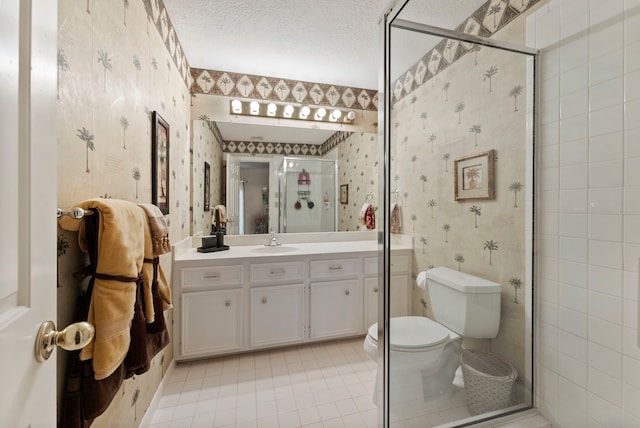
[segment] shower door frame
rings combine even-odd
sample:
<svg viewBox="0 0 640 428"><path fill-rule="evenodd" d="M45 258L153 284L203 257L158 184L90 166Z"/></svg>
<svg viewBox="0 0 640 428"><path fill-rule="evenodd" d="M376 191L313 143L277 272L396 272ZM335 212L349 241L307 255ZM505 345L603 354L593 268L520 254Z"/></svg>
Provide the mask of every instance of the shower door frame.
<svg viewBox="0 0 640 428"><path fill-rule="evenodd" d="M429 35L503 50L526 55L533 60L531 82L532 80L531 121L526 126L531 136L531 170L529 175L531 184L531 209L529 213L531 231L527 236L533 241L527 244L530 251L524 256L530 258L527 270L528 276L531 280L531 333L530 354L525 356L525 360L530 362L530 385L529 390L531 406L475 420L471 423L463 423L455 426L468 426L535 408L535 396L534 392L535 378L534 352L535 332L535 281L534 256L536 252L535 243L535 221L536 206L534 197L537 178L537 148L536 144L538 120L537 115L538 86L537 81L539 62L539 53L537 49L498 40L490 39L430 25L413 22L397 18L399 14L409 2L419 0L393 0L379 20L379 40L383 49L379 71L379 101L378 122L383 125L378 128L378 137L383 146L382 160L384 167L380 174L381 190L384 205L383 216L384 229L379 232L379 245L378 282L384 285L378 297L378 320L384 320L378 323L378 344L384 344L378 347L378 381L376 385L378 417L378 426L390 427L389 388L389 361L390 339L388 333L390 324L390 313L391 249L390 245L391 157L391 82L391 28L402 29Z"/></svg>

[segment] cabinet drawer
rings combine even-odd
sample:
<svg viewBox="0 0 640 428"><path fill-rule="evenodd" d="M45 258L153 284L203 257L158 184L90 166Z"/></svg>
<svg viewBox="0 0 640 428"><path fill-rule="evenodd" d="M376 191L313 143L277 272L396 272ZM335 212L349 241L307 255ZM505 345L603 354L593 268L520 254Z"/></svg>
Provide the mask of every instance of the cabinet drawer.
<svg viewBox="0 0 640 428"><path fill-rule="evenodd" d="M392 273L397 272L407 272L409 269L409 255L391 255L390 262L390 270Z"/></svg>
<svg viewBox="0 0 640 428"><path fill-rule="evenodd" d="M299 281L303 280L304 274L304 265L302 261L298 262L275 263L263 264L252 264L250 267L250 281L252 284L263 283L269 283L287 281Z"/></svg>
<svg viewBox="0 0 640 428"><path fill-rule="evenodd" d="M364 260L364 274L367 275L373 275L377 274L378 270L378 257L365 257Z"/></svg>
<svg viewBox="0 0 640 428"><path fill-rule="evenodd" d="M360 272L359 260L355 258L354 259L328 260L310 261L310 275L311 279L339 277L349 275L351 276L356 275Z"/></svg>
<svg viewBox="0 0 640 428"><path fill-rule="evenodd" d="M215 286L225 286L242 284L243 279L242 266L239 265L235 266L214 266L202 268L183 268L181 271L182 288L201 288Z"/></svg>

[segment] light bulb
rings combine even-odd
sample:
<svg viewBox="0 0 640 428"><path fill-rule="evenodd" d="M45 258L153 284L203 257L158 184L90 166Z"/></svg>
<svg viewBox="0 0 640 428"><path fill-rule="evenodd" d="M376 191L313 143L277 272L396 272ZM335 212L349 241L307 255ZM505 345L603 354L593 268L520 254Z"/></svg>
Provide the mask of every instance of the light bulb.
<svg viewBox="0 0 640 428"><path fill-rule="evenodd" d="M333 120L338 120L342 115L342 114L341 110L337 109L333 110L331 117Z"/></svg>
<svg viewBox="0 0 640 428"><path fill-rule="evenodd" d="M242 112L242 104L240 100L236 99L235 99L231 102L232 112L238 114Z"/></svg>
<svg viewBox="0 0 640 428"><path fill-rule="evenodd" d="M291 118L294 111L294 107L293 106L289 104L290 105L286 105L284 109L284 117L287 118Z"/></svg>
<svg viewBox="0 0 640 428"><path fill-rule="evenodd" d="M307 119L308 116L310 112L310 108L307 106L303 106L300 110L300 111L299 115L300 119Z"/></svg>
<svg viewBox="0 0 640 428"><path fill-rule="evenodd" d="M274 116L276 115L277 107L275 103L269 103L267 107L267 114L270 116Z"/></svg>
<svg viewBox="0 0 640 428"><path fill-rule="evenodd" d="M349 111L346 116L346 120L351 121L353 121L355 119L356 115L354 111Z"/></svg>
<svg viewBox="0 0 640 428"><path fill-rule="evenodd" d="M317 120L321 120L325 117L326 113L326 109L325 109L321 107L316 111L315 118Z"/></svg>
<svg viewBox="0 0 640 428"><path fill-rule="evenodd" d="M260 106L258 102L256 101L252 101L250 104L250 113L253 115L258 115L259 113L259 108Z"/></svg>

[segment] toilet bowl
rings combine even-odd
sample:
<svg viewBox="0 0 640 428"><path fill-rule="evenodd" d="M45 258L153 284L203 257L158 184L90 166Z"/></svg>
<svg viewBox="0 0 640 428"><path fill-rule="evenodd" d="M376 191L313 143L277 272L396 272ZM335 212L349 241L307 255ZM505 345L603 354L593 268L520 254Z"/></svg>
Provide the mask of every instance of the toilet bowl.
<svg viewBox="0 0 640 428"><path fill-rule="evenodd" d="M498 332L500 319L500 298L502 289L500 284L444 267L436 267L419 274L417 278L417 286L428 291L435 320L420 316L403 316L390 319L389 338L389 385L403 399L413 399L419 391L425 400L432 395L442 395L456 388L452 383L459 364L463 337L482 339L495 338ZM372 360L377 361L378 349L378 324L374 323L369 329L363 345L366 352Z"/></svg>
<svg viewBox="0 0 640 428"><path fill-rule="evenodd" d="M437 362L444 349L451 341L460 340L460 336L446 327L425 317L415 316L394 317L390 321L390 352L395 353L395 362L403 362L403 367L410 368L428 367ZM377 346L378 324L374 323L368 330L364 345L365 351L374 361L377 357Z"/></svg>
<svg viewBox="0 0 640 428"><path fill-rule="evenodd" d="M454 388L452 382L456 371L461 350L461 344L462 338L456 333L444 326L426 317L414 316L392 317L390 321L390 353L389 362L391 389L396 391L396 396L401 395L405 400L412 396L420 395L424 400L434 395L439 396L448 392ZM378 331L378 326L376 322L368 330L364 343L364 348L367 354L373 361L377 360L378 345L377 341Z"/></svg>

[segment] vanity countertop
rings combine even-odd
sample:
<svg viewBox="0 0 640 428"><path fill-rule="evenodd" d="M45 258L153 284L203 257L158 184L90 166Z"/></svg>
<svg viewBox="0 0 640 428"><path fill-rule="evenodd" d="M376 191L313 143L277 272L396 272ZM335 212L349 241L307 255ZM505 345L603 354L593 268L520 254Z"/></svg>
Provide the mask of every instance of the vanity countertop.
<svg viewBox="0 0 640 428"><path fill-rule="evenodd" d="M339 255L345 253L370 252L375 252L379 249L377 241L371 240L361 241L323 242L303 243L296 243L288 244L284 241L281 246L274 247L270 247L262 245L244 245L230 246L229 250L207 253L198 253L196 248L188 248L174 249L174 262L180 262L204 260L220 260L253 258L257 259L269 257L288 257L312 255L325 254L329 255L334 254ZM411 245L405 244L393 245L393 250L412 250Z"/></svg>

